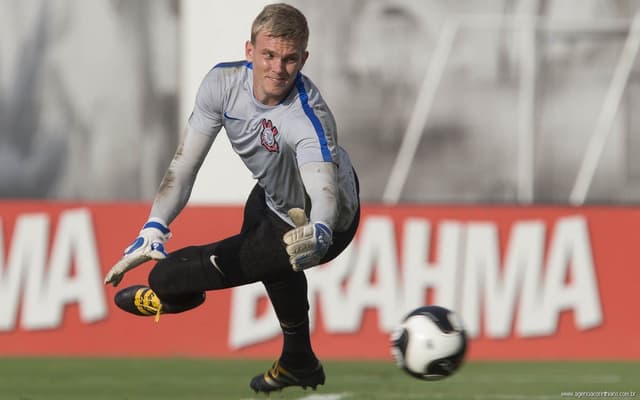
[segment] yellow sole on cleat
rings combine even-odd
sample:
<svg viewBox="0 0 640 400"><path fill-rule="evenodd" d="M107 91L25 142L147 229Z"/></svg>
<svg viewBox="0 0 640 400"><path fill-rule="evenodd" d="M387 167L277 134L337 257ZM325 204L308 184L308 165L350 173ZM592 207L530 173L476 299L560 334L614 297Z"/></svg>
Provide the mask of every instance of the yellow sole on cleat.
<svg viewBox="0 0 640 400"><path fill-rule="evenodd" d="M325 375L321 364L319 363L314 367L307 370L293 372L282 367L277 360L270 369L263 374L255 376L250 382L250 386L256 393L260 392L269 393L275 391L279 391L287 387L292 387L297 386L306 389L310 387L315 391L317 386L325 383Z"/></svg>
<svg viewBox="0 0 640 400"><path fill-rule="evenodd" d="M134 297L134 304L143 315L155 315L155 322L159 322L159 318L162 311L162 304L159 299L155 294L150 288L145 289L141 288L136 293Z"/></svg>
<svg viewBox="0 0 640 400"><path fill-rule="evenodd" d="M156 316L156 320L162 312L162 304L159 299L149 287L140 285L136 285L121 290L115 295L114 300L118 307L130 313L141 316Z"/></svg>

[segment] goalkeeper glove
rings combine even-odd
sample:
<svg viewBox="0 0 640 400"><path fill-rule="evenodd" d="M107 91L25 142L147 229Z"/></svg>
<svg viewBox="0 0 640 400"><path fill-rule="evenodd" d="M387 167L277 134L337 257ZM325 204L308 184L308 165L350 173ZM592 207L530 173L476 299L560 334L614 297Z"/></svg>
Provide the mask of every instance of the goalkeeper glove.
<svg viewBox="0 0 640 400"><path fill-rule="evenodd" d="M327 252L332 242L332 229L322 222L308 223L304 210L297 208L289 210L289 215L296 226L296 228L289 231L284 235L283 240L286 245L286 250L290 258L290 263L294 271L302 271L311 267L318 265Z"/></svg>
<svg viewBox="0 0 640 400"><path fill-rule="evenodd" d="M138 236L124 251L124 255L111 269L107 274L105 278L105 284L112 284L114 287L118 285L126 272L152 259L157 260L165 259L168 255L163 244L171 237L170 229L161 222L149 221L143 227Z"/></svg>

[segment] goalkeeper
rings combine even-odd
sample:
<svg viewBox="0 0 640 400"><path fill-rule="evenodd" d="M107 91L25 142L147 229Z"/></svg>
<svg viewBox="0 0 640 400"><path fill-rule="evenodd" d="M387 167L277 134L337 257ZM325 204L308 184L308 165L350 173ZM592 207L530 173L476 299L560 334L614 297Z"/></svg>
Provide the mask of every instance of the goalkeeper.
<svg viewBox="0 0 640 400"><path fill-rule="evenodd" d="M304 270L326 262L336 257L353 239L358 225L360 212L357 177L347 154L338 144L334 118L316 86L300 72L307 59L308 28L305 16L297 9L285 4L273 4L265 7L253 22L250 40L245 43L245 61L217 64L205 77L200 86L184 137L161 183L153 203L148 220L137 237L105 277L105 284L118 285L127 271L149 260L158 260L149 275L148 286L131 286L118 292L114 300L120 308L137 315L156 315L182 312L200 305L205 299L205 291L228 288L260 281L265 287L283 331L283 350L270 369L251 380L250 387L257 392L269 392L289 386L315 387L325 382L324 371L312 349L309 332L307 286ZM171 234L169 226L187 204L197 173L216 136L224 126L233 148L258 182L246 201L242 228L237 235L205 245L187 247L168 254L165 245ZM216 220L201 222L215 228Z"/></svg>

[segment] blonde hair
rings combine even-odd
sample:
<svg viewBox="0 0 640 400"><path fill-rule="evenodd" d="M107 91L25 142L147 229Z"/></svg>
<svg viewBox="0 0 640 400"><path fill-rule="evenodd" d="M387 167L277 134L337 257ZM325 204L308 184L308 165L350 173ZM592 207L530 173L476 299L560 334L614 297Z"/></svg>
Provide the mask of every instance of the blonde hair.
<svg viewBox="0 0 640 400"><path fill-rule="evenodd" d="M305 50L307 46L309 34L307 21L305 16L296 8L284 3L269 4L260 12L253 22L251 32L251 41L254 45L256 38L260 32L266 32L268 36L278 38L299 41Z"/></svg>

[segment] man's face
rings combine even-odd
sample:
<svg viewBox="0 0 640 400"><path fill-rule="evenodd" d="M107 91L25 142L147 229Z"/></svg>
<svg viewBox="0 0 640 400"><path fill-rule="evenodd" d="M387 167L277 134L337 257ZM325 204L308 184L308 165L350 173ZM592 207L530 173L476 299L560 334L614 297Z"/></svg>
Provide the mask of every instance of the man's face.
<svg viewBox="0 0 640 400"><path fill-rule="evenodd" d="M247 60L253 63L253 93L257 100L266 105L276 105L285 98L295 83L296 76L303 66L308 56L308 52L304 49L299 41L270 37L266 32L261 32L256 36L255 43L247 42L245 47Z"/></svg>

